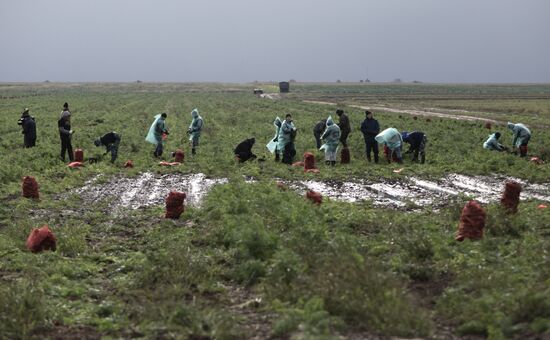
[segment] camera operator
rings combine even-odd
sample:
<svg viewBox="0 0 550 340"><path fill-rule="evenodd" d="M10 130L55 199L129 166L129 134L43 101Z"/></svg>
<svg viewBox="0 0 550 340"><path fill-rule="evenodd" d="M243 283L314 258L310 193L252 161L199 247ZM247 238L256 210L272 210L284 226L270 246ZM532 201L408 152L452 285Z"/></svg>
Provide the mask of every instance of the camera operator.
<svg viewBox="0 0 550 340"><path fill-rule="evenodd" d="M35 118L29 114L29 109L25 108L21 115L21 117L18 121L18 125L22 126L22 132L24 135L24 147L27 148L34 147L36 142L37 135L36 134L36 127Z"/></svg>

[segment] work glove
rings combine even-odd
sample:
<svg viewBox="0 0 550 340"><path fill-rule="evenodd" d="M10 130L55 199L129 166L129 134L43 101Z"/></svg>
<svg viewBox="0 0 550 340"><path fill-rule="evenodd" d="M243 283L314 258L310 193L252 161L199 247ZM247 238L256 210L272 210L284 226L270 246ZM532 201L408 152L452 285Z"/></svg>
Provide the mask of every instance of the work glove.
<svg viewBox="0 0 550 340"><path fill-rule="evenodd" d="M74 134L74 130L70 130L69 133L70 135Z"/></svg>

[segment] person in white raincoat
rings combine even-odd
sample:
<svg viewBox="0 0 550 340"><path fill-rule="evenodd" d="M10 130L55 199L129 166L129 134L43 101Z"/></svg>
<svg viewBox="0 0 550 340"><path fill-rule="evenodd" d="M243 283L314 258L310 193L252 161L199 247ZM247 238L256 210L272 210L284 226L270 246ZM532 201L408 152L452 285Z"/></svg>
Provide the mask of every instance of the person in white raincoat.
<svg viewBox="0 0 550 340"><path fill-rule="evenodd" d="M396 129L390 127L379 133L374 139L380 144L384 144L390 151L388 158L388 163L393 159L393 155L396 154L397 162L401 164L402 162L402 149L403 141L401 133Z"/></svg>
<svg viewBox="0 0 550 340"><path fill-rule="evenodd" d="M529 141L531 137L531 131L523 124L519 123L515 124L508 122L507 127L512 131L513 135L512 148L518 148L520 153L521 158L527 156L527 146Z"/></svg>
<svg viewBox="0 0 550 340"><path fill-rule="evenodd" d="M335 124L331 116L329 116L326 123L326 128L321 138L325 143L321 146L319 150L325 150L325 161L327 165L335 166L336 160L337 151L341 134L341 131L339 126Z"/></svg>
<svg viewBox="0 0 550 340"><path fill-rule="evenodd" d="M275 161L279 162L280 158L280 155L278 151L278 139L279 131L282 125L282 120L278 117L277 116L275 120L273 123L276 129L276 131L275 135L266 146L270 152L275 154Z"/></svg>
<svg viewBox="0 0 550 340"><path fill-rule="evenodd" d="M199 140L201 133L201 132L203 125L203 120L201 116L200 116L197 108L195 108L191 113L193 119L188 129L188 134L190 135L189 140L191 141L192 147L192 154L195 155L196 153L196 148L199 144Z"/></svg>
<svg viewBox="0 0 550 340"><path fill-rule="evenodd" d="M296 152L294 144L294 140L297 130L293 123L292 116L291 114L286 114L285 118L279 131L278 140L278 150L281 155L282 159L282 163L288 164L292 164Z"/></svg>
<svg viewBox="0 0 550 340"><path fill-rule="evenodd" d="M160 157L163 152L163 135L168 135L168 129L166 128L165 121L167 114L163 113L155 116L155 120L151 126L145 140L151 143L157 145L153 154L156 157Z"/></svg>

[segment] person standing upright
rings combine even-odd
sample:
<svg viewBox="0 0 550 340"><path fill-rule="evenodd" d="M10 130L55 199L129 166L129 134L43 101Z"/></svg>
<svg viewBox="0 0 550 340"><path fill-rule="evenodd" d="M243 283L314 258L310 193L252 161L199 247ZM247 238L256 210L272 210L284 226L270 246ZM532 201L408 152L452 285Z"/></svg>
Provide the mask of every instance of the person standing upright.
<svg viewBox="0 0 550 340"><path fill-rule="evenodd" d="M366 119L362 123L360 129L363 134L365 143L367 160L371 163L371 150L374 154L374 160L377 164L379 160L379 154L378 143L375 139L376 135L380 132L379 124L377 120L373 118L373 113L367 110L365 111Z"/></svg>
<svg viewBox="0 0 550 340"><path fill-rule="evenodd" d="M280 159L280 155L278 149L278 138L280 130L282 126L282 122L280 118L278 117L277 116L273 123L275 127L276 131L276 132L274 136L266 146L270 152L275 154L275 160L277 163Z"/></svg>
<svg viewBox="0 0 550 340"><path fill-rule="evenodd" d="M154 153L153 152L154 157L158 157L162 156L163 150L163 136L167 136L169 133L167 127L166 129L165 120L167 116L166 112L155 116L155 120L151 126L145 140L157 146L156 147Z"/></svg>
<svg viewBox="0 0 550 340"><path fill-rule="evenodd" d="M326 128L327 119L322 119L316 123L313 129L313 133L316 141L316 148L320 150L321 144L321 137L323 134Z"/></svg>
<svg viewBox="0 0 550 340"><path fill-rule="evenodd" d="M296 135L297 130L293 123L292 114L286 114L285 119L282 124L279 130L278 145L277 149L281 155L282 163L291 165L296 152L294 144L294 139Z"/></svg>
<svg viewBox="0 0 550 340"><path fill-rule="evenodd" d="M28 107L25 109L21 115L21 117L17 123L22 126L22 132L24 135L24 147L27 148L34 147L36 142L36 125L34 117L30 116Z"/></svg>
<svg viewBox="0 0 550 340"><path fill-rule="evenodd" d="M201 132L203 125L203 120L201 116L200 117L199 112L197 108L194 108L191 113L192 117L192 121L188 129L188 133L190 136L189 140L191 141L192 151L192 155L196 155L196 148L199 144L199 140L201 133Z"/></svg>
<svg viewBox="0 0 550 340"><path fill-rule="evenodd" d="M334 124L333 120L331 116L329 116L326 123L326 128L321 138L325 143L321 146L319 150L325 150L325 161L327 165L335 166L336 162L336 157L339 141L341 138L341 130L338 125Z"/></svg>
<svg viewBox="0 0 550 340"><path fill-rule="evenodd" d="M74 160L74 155L71 141L74 130L71 129L71 114L68 108L68 104L65 102L64 108L58 121L58 128L60 136L61 142L61 148L60 157L63 162L65 162L65 153L67 153L71 162L75 161Z"/></svg>
<svg viewBox="0 0 550 340"><path fill-rule="evenodd" d="M346 147L347 149L347 140L351 130L350 122L348 117L344 112L342 109L338 109L337 108L336 113L339 117L339 121L338 125L340 129L341 134L340 137L340 141L345 149Z"/></svg>

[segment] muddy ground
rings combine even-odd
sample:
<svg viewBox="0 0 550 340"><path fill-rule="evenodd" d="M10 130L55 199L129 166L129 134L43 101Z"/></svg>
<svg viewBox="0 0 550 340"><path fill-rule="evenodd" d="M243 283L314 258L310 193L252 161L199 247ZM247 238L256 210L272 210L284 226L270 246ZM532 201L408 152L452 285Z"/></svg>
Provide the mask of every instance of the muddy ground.
<svg viewBox="0 0 550 340"><path fill-rule="evenodd" d="M304 194L306 190L316 191L333 200L349 202L371 201L374 206L412 209L427 206L441 207L447 205L455 196L464 195L485 203L499 201L506 180L513 180L523 184L521 199L535 199L550 202L550 184L532 184L516 178L500 176L469 176L458 174L451 174L438 180L428 180L412 177L408 177L398 180L369 181L365 180L343 181L284 181L286 185L300 194ZM133 178L117 176L103 182L100 177L93 178L82 187L69 192L81 197L83 206L104 202L108 202L111 210L115 213L128 209L137 209L155 205L163 205L165 198L171 190L187 192L186 205L199 206L213 185L229 182L226 178L208 178L203 174L164 174L143 173Z"/></svg>

